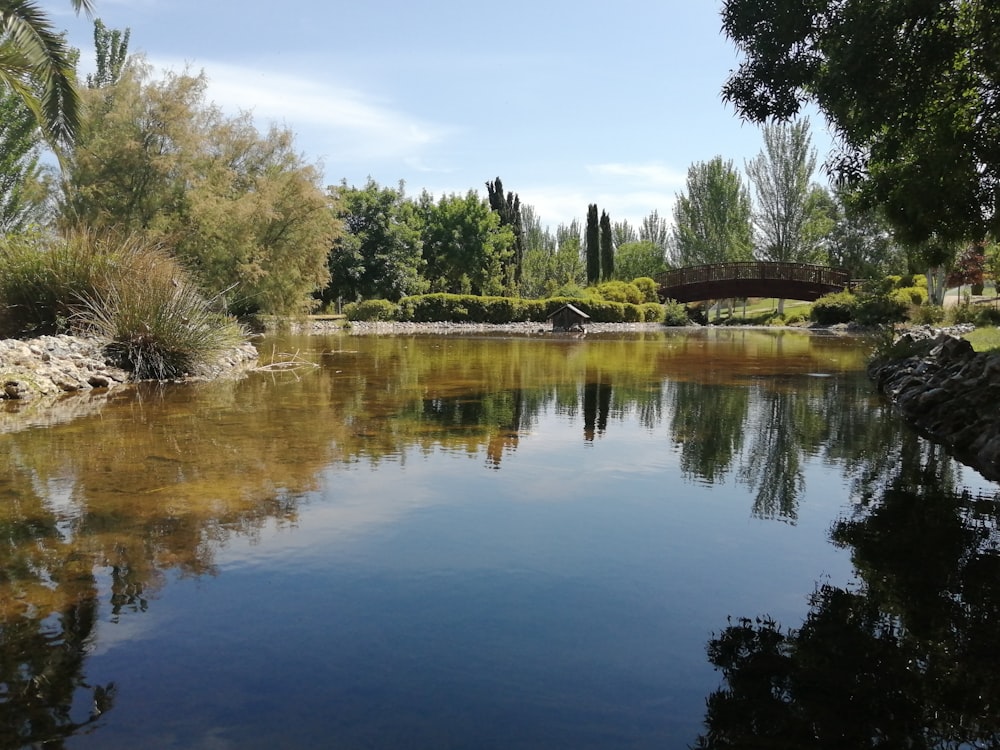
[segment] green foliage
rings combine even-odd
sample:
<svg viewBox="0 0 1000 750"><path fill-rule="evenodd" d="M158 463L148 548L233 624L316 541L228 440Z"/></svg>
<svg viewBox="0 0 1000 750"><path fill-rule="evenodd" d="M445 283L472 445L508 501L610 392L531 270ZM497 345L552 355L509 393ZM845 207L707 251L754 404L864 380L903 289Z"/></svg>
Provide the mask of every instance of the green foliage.
<svg viewBox="0 0 1000 750"><path fill-rule="evenodd" d="M512 290L515 286L511 264L515 251L515 237L511 227L502 225L499 217L479 195L470 189L465 196L451 195L442 197L435 203L431 195L425 191L418 201L417 210L421 224L422 253L426 264L426 276L433 292L464 293L479 295L498 295Z"/></svg>
<svg viewBox="0 0 1000 750"><path fill-rule="evenodd" d="M29 235L4 237L0 252L0 329L4 335L35 335L73 330L90 331L110 340L106 351L123 367L134 372L138 378L173 378L187 373L243 339L243 333L231 319L213 309L174 258L161 247L136 236L123 237L75 233L63 240Z"/></svg>
<svg viewBox="0 0 1000 750"><path fill-rule="evenodd" d="M966 301L963 301L947 310L947 318L951 324L957 325L964 324L976 324L978 309Z"/></svg>
<svg viewBox="0 0 1000 750"><path fill-rule="evenodd" d="M829 166L841 180L857 185L863 204L883 206L898 238L911 247L934 241L949 243L998 234L996 195L1000 192L1000 162L995 145L1000 142L1000 120L994 116L997 81L996 30L1000 24L1000 5L976 0L919 3L906 0L860 0L852 2L781 0L764 4L754 0L726 0L722 13L724 33L736 44L743 61L724 87L723 98L754 122L785 121L799 114L806 102L817 104L843 147Z"/></svg>
<svg viewBox="0 0 1000 750"><path fill-rule="evenodd" d="M928 298L927 292L925 286L910 286L895 289L890 292L888 296L894 301L905 306L911 305L916 306L927 304Z"/></svg>
<svg viewBox="0 0 1000 750"><path fill-rule="evenodd" d="M681 303L672 300L668 300L662 305L663 311L663 324L670 326L687 326L690 322L690 318L687 307Z"/></svg>
<svg viewBox="0 0 1000 750"><path fill-rule="evenodd" d="M647 301L643 292L634 284L621 281L606 281L595 287L594 291L597 296L605 300L625 303L629 303L637 305Z"/></svg>
<svg viewBox="0 0 1000 750"><path fill-rule="evenodd" d="M650 241L633 241L618 246L615 255L615 275L622 280L635 279L641 277L654 277L666 271L667 267L663 248Z"/></svg>
<svg viewBox="0 0 1000 750"><path fill-rule="evenodd" d="M348 187L345 181L330 193L334 203L334 215L343 225L343 232L336 236L329 251L330 284L322 292L322 299L328 303L340 297L352 300L363 298L382 298L397 300L404 296L425 291L428 285L421 273L425 266L423 257L419 223L413 203L406 198L403 183L396 188L381 187L370 177L363 188Z"/></svg>
<svg viewBox="0 0 1000 750"><path fill-rule="evenodd" d="M817 160L816 150L812 147L808 120L803 119L788 123L777 122L764 125L764 148L746 167L756 195L756 209L753 214L754 226L758 235L758 251L760 259L789 262L816 262L818 253L819 241L832 224L824 222L823 205L810 182Z"/></svg>
<svg viewBox="0 0 1000 750"><path fill-rule="evenodd" d="M862 325L868 326L885 324L903 321L907 319L907 314L911 303L908 295L899 296L891 294L889 295L862 295L858 298L858 302L854 315L855 321Z"/></svg>
<svg viewBox="0 0 1000 750"><path fill-rule="evenodd" d="M0 233L19 232L38 221L44 212L44 187L41 180L42 174L39 164L41 137L34 117L21 98L10 91L0 89Z"/></svg>
<svg viewBox="0 0 1000 750"><path fill-rule="evenodd" d="M116 29L110 31L100 19L94 19L94 38L96 62L96 70L94 74L88 74L86 78L87 86L92 89L113 85L119 81L127 58L128 45L130 38L130 28L123 32Z"/></svg>
<svg viewBox="0 0 1000 750"><path fill-rule="evenodd" d="M678 195L674 208L674 221L670 246L672 262L679 267L729 261L750 260L753 253L750 194L732 161L724 162L720 155L710 161L692 164L688 170L685 193Z"/></svg>
<svg viewBox="0 0 1000 750"><path fill-rule="evenodd" d="M606 281L611 280L614 276L615 264L615 246L613 240L612 230L610 218L606 211L602 211L599 224L600 238L601 278Z"/></svg>
<svg viewBox="0 0 1000 750"><path fill-rule="evenodd" d="M546 321L551 314L567 304L571 304L591 316L593 322L611 323L657 321L663 314L663 306L651 303L636 304L615 302L592 297L580 298L554 297L538 300L502 297L433 293L408 297L399 300L398 319L415 322L460 322L498 324L511 322Z"/></svg>
<svg viewBox="0 0 1000 750"><path fill-rule="evenodd" d="M809 317L815 322L822 325L830 325L850 322L854 317L858 304L858 299L854 294L846 291L823 296L813 303Z"/></svg>
<svg viewBox="0 0 1000 750"><path fill-rule="evenodd" d="M325 285L328 278L327 254L338 227L319 183L319 171L301 161L290 131L273 128L263 135L256 130L248 113L229 119L206 100L207 80L202 76L172 73L155 82L141 65L129 65L115 85L83 92L88 106L75 150L66 160L65 193L61 208L62 224L143 234L151 241L169 247L190 269L210 296L225 294L232 312L292 313L304 309L311 293Z"/></svg>
<svg viewBox="0 0 1000 750"><path fill-rule="evenodd" d="M0 7L0 22L3 40L0 56L0 88L11 91L20 98L31 112L46 140L57 152L74 141L80 122L80 99L76 88L75 53L67 44L65 37L54 29L47 15L35 2L24 0L17 2L4 2ZM70 0L76 13L85 8L89 13L92 8L90 0Z"/></svg>
<svg viewBox="0 0 1000 750"><path fill-rule="evenodd" d="M945 319L946 316L944 307L937 305L920 305L910 309L908 313L908 317L911 322L918 325L928 325L932 326L941 324Z"/></svg>
<svg viewBox="0 0 1000 750"><path fill-rule="evenodd" d="M26 337L67 331L74 307L80 297L93 295L99 290L109 269L119 263L119 251L113 244L81 234L72 235L68 240L35 233L22 233L0 236L0 337Z"/></svg>
<svg viewBox="0 0 1000 750"><path fill-rule="evenodd" d="M647 277L635 277L631 283L642 293L644 302L659 303L659 286L653 278Z"/></svg>
<svg viewBox="0 0 1000 750"><path fill-rule="evenodd" d="M397 319L399 308L397 304L385 299L373 299L350 303L344 306L343 311L348 321L364 321L368 322L387 321L392 321Z"/></svg>
<svg viewBox="0 0 1000 750"><path fill-rule="evenodd" d="M889 223L880 209L862 206L857 195L844 186L834 191L831 229L826 238L827 252L827 262L832 266L846 269L854 279L880 278L887 273L903 271L908 263L904 248L893 239Z"/></svg>
<svg viewBox="0 0 1000 750"><path fill-rule="evenodd" d="M509 261L511 268L505 275L510 276L513 280L515 286L520 284L523 271L522 266L526 248L524 224L522 218L520 199L518 195L512 192L508 192L505 197L501 180L498 176L495 181L487 182L488 199L491 209L497 213L500 218L501 226L509 226L514 236L513 253Z"/></svg>
<svg viewBox="0 0 1000 750"><path fill-rule="evenodd" d="M585 241L585 247L587 283L592 285L599 283L601 276L600 237L598 207L594 204L590 204L588 208Z"/></svg>

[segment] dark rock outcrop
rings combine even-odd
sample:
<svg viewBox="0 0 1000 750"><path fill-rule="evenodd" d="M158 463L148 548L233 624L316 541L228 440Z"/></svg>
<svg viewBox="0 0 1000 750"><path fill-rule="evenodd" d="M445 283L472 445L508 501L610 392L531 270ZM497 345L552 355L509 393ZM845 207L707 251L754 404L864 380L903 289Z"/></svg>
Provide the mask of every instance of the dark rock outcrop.
<svg viewBox="0 0 1000 750"><path fill-rule="evenodd" d="M890 350L870 363L868 373L878 389L897 407L906 419L930 438L949 447L956 457L978 470L990 480L1000 481L1000 353L976 353L968 341L946 332L918 332L905 333L895 341Z"/></svg>

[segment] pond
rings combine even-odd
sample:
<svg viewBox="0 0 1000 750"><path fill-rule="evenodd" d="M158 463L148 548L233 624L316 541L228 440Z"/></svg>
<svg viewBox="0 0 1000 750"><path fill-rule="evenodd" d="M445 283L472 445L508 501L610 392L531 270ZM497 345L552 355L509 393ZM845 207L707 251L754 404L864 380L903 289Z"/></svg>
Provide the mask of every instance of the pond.
<svg viewBox="0 0 1000 750"><path fill-rule="evenodd" d="M989 746L1000 739L1000 567L997 488L913 433L875 396L864 372L866 340L781 330L704 329L574 336L542 335L276 336L259 341L262 360L287 363L235 381L142 387L112 396L102 407L55 423L4 421L0 456L0 747L145 748L642 748L728 747L780 737L788 747L959 746Z"/></svg>

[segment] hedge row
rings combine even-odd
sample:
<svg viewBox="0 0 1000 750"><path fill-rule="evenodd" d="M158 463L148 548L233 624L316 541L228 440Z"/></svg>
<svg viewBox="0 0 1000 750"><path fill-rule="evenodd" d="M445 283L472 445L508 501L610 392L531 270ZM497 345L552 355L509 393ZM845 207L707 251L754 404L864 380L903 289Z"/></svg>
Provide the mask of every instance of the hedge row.
<svg viewBox="0 0 1000 750"><path fill-rule="evenodd" d="M584 299L557 297L541 300L436 293L407 297L394 304L385 300L370 300L346 306L345 313L349 320L394 320L412 322L461 322L478 323L545 322L552 313L569 303L590 316L592 323L646 322L663 322L664 306L657 303L636 304L606 301L590 298Z"/></svg>

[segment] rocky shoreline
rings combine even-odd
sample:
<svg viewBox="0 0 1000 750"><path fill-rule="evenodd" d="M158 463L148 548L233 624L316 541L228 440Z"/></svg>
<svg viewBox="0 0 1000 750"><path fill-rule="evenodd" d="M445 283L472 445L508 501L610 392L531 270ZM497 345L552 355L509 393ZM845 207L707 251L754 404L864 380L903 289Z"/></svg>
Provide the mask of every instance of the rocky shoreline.
<svg viewBox="0 0 1000 750"><path fill-rule="evenodd" d="M28 340L0 340L0 401L7 401L9 407L43 399L57 399L66 395L98 391L105 392L133 381L130 373L114 365L105 355L104 348L107 342L96 338L83 338L64 334L40 337ZM251 343L246 343L227 352L210 365L190 374L190 379L211 379L237 372L257 361L257 352Z"/></svg>
<svg viewBox="0 0 1000 750"><path fill-rule="evenodd" d="M916 329L902 334L885 354L869 363L868 373L876 387L901 413L905 419L931 439L946 446L964 463L976 469L992 482L1000 480L1000 353L976 353L969 342L959 337L956 330Z"/></svg>

